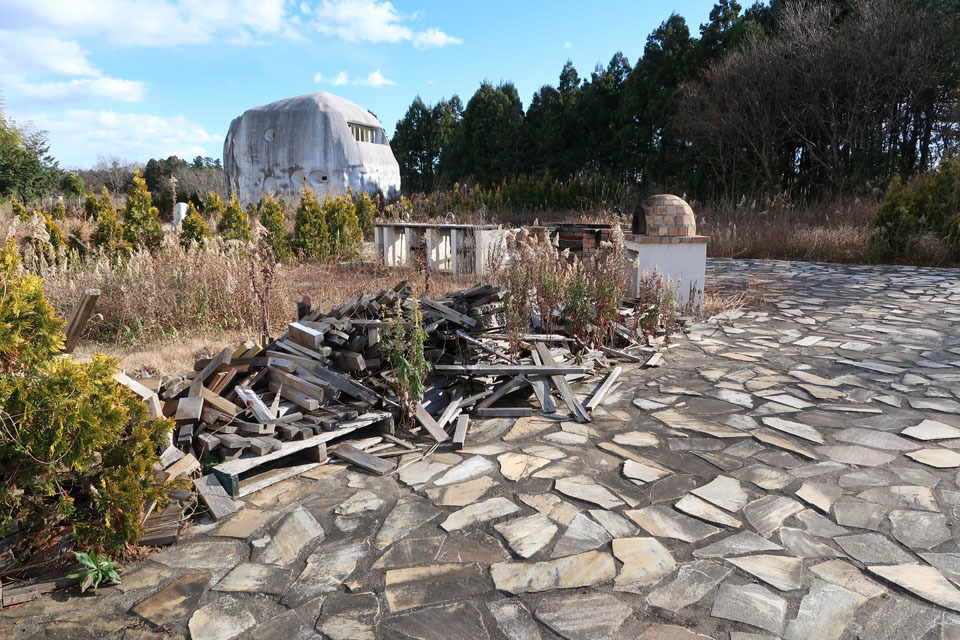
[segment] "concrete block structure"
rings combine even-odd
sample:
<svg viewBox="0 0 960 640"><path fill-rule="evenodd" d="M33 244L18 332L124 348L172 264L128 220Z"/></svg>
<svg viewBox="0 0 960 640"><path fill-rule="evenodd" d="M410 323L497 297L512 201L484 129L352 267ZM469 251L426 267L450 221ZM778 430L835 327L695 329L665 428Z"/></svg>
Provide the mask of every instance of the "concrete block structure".
<svg viewBox="0 0 960 640"><path fill-rule="evenodd" d="M348 188L356 192L380 193L389 198L397 196L400 190L399 167L379 120L368 111L344 99L325 92L319 92L282 100L248 110L232 121L224 143L223 157L226 190L236 194L243 202L256 201L263 194L294 196L304 189L311 189L320 200L344 193Z"/></svg>
<svg viewBox="0 0 960 640"><path fill-rule="evenodd" d="M497 225L476 225L431 223L379 222L374 225L375 244L385 266L426 266L433 270L445 273L486 275L492 254L504 249L508 232Z"/></svg>

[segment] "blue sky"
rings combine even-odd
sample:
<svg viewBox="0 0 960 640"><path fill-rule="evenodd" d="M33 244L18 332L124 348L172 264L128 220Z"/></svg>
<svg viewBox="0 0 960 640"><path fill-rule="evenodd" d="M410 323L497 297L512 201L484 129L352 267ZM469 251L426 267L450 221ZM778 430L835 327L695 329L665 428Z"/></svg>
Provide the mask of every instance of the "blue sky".
<svg viewBox="0 0 960 640"><path fill-rule="evenodd" d="M389 136L416 94L430 103L457 93L466 102L482 80L515 82L526 108L534 91L544 84L556 84L560 68L569 57L583 77L620 49L632 63L641 55L648 34L674 11L686 18L693 32L707 19L713 0L676 0L670 5L647 1L543 2L491 0L487 2L341 0L0 0L0 83L8 116L49 132L52 151L64 167L88 167L101 156L140 161L175 154L189 159L197 155L221 156L223 139L232 118L249 108L304 93L329 90L378 114Z"/></svg>

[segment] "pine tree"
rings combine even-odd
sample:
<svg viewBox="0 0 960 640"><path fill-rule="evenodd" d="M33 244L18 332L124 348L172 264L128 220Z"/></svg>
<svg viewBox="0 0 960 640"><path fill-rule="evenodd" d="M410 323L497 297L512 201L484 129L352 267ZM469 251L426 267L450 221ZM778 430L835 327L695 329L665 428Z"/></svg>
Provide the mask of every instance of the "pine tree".
<svg viewBox="0 0 960 640"><path fill-rule="evenodd" d="M304 190L301 195L301 199L295 217L293 246L296 252L302 257L321 260L329 256L329 236L324 213L318 201L310 190Z"/></svg>
<svg viewBox="0 0 960 640"><path fill-rule="evenodd" d="M267 240L277 259L283 259L289 257L291 253L288 239L284 234L285 217L280 203L271 195L260 201L260 224L267 230Z"/></svg>
<svg viewBox="0 0 960 640"><path fill-rule="evenodd" d="M100 249L110 256L124 256L129 255L131 247L125 240L123 228L119 221L106 187L103 187L101 196L96 205L96 228L91 236L91 241L94 246Z"/></svg>
<svg viewBox="0 0 960 640"><path fill-rule="evenodd" d="M204 204L203 209L203 214L205 218L214 222L218 222L226 209L226 206L222 198L215 191L210 191Z"/></svg>
<svg viewBox="0 0 960 640"><path fill-rule="evenodd" d="M66 217L65 212L65 207L63 201L57 201L55 206L51 215L55 220L60 221L65 221Z"/></svg>
<svg viewBox="0 0 960 640"><path fill-rule="evenodd" d="M352 259L360 255L362 247L362 235L353 202L347 196L341 196L334 199L327 200L322 207L329 238L329 250L331 254L343 259Z"/></svg>
<svg viewBox="0 0 960 640"><path fill-rule="evenodd" d="M238 240L242 242L247 243L251 241L250 227L247 214L243 209L239 201L235 195L231 195L225 210L217 226L218 235L225 240Z"/></svg>
<svg viewBox="0 0 960 640"><path fill-rule="evenodd" d="M211 236L210 231L202 216L194 204L191 201L188 206L188 213L181 223L181 243L187 245L195 241L201 248Z"/></svg>
<svg viewBox="0 0 960 640"><path fill-rule="evenodd" d="M91 187L88 191L85 198L83 206L84 208L84 217L89 220L94 221L97 219L99 210L99 202L96 195Z"/></svg>
<svg viewBox="0 0 960 640"><path fill-rule="evenodd" d="M362 231L366 232L372 229L373 225L373 221L377 213L377 207L367 192L362 192L355 200L356 214Z"/></svg>
<svg viewBox="0 0 960 640"><path fill-rule="evenodd" d="M18 199L14 198L11 201L12 211L15 217L22 222L30 221L31 214Z"/></svg>
<svg viewBox="0 0 960 640"><path fill-rule="evenodd" d="M151 249L159 246L162 236L162 229L158 209L152 206L152 198L145 181L137 170L134 174L133 181L127 191L126 202L121 212L124 229L124 239L132 246L143 246Z"/></svg>

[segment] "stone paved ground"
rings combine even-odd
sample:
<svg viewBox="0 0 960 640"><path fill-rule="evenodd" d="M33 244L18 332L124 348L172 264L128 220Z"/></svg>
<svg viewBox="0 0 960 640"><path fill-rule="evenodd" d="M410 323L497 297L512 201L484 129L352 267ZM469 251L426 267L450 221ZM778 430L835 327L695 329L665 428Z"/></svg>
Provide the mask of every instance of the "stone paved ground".
<svg viewBox="0 0 960 640"><path fill-rule="evenodd" d="M93 597L58 594L0 613L0 637L25 638L307 638L534 639L539 638L676 640L705 637L738 640L779 637L790 640L960 638L960 558L955 531L960 513L960 283L957 271L713 260L710 277L726 283L750 283L768 304L736 313L723 322L696 326L670 350L662 369L628 369L617 392L589 425L538 419L477 422L466 451L440 454L402 469L398 478L377 478L332 464L249 498L240 516L219 526L197 526L187 540L128 568L122 584Z"/></svg>

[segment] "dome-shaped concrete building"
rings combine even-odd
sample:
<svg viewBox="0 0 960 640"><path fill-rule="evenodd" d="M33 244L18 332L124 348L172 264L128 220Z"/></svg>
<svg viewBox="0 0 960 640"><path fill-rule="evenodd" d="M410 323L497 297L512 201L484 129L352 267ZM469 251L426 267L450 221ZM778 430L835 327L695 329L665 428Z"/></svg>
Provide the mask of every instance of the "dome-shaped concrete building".
<svg viewBox="0 0 960 640"><path fill-rule="evenodd" d="M319 92L282 100L248 110L232 121L224 143L223 157L226 189L236 194L243 202L256 201L262 193L292 195L308 187L320 198L341 194L349 189L392 197L400 193L399 166L391 150L381 123L368 111L344 99L325 92Z"/></svg>

